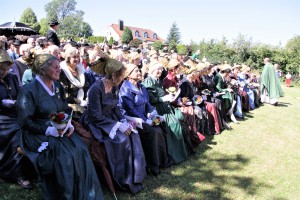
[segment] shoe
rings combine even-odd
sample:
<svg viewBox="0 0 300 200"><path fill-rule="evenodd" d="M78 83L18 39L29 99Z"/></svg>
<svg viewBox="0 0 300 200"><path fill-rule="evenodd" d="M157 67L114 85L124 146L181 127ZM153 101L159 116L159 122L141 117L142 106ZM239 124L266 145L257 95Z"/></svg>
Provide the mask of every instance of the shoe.
<svg viewBox="0 0 300 200"><path fill-rule="evenodd" d="M225 122L223 122L223 127L222 128L224 129L231 130L232 128L230 125Z"/></svg>
<svg viewBox="0 0 300 200"><path fill-rule="evenodd" d="M28 180L24 178L19 178L17 181L18 185L19 185L24 189L32 189L33 188L33 184Z"/></svg>
<svg viewBox="0 0 300 200"><path fill-rule="evenodd" d="M239 124L239 122L238 122L233 114L231 114L230 117L231 121L236 124Z"/></svg>
<svg viewBox="0 0 300 200"><path fill-rule="evenodd" d="M236 117L244 120L245 118L243 115L241 116L234 116Z"/></svg>
<svg viewBox="0 0 300 200"><path fill-rule="evenodd" d="M160 170L157 171L150 169L145 170L149 173L147 174L149 174L156 177L157 176L160 174Z"/></svg>

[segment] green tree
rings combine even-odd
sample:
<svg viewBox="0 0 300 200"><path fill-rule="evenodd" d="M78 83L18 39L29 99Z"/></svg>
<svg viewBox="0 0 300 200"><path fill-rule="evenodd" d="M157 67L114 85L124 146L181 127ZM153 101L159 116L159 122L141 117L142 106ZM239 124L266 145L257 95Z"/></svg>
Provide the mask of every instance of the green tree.
<svg viewBox="0 0 300 200"><path fill-rule="evenodd" d="M109 45L113 45L115 41L114 41L113 37L110 37L108 43Z"/></svg>
<svg viewBox="0 0 300 200"><path fill-rule="evenodd" d="M77 37L88 37L92 35L93 31L91 27L88 23L83 21L84 12L80 10L76 10L77 1L73 0L52 0L52 1L46 4L45 6L45 10L47 14L47 18L49 22L52 19L57 19L60 23L60 27L58 31L58 34L62 37L72 38Z"/></svg>
<svg viewBox="0 0 300 200"><path fill-rule="evenodd" d="M181 36L178 26L177 28L177 24L174 22L171 27L169 33L167 37L167 40L169 44L169 47L171 43L176 44L175 46L176 48L176 45L180 43L181 37Z"/></svg>
<svg viewBox="0 0 300 200"><path fill-rule="evenodd" d="M20 18L20 22L21 22L29 26L38 32L40 31L40 25L37 20L37 18L35 14L32 9L28 7L28 8L24 10Z"/></svg>
<svg viewBox="0 0 300 200"><path fill-rule="evenodd" d="M121 39L123 44L129 44L130 42L133 38L132 31L127 27L125 27L124 31L123 31Z"/></svg>
<svg viewBox="0 0 300 200"><path fill-rule="evenodd" d="M83 21L82 24L80 33L78 35L79 37L83 37L87 38L93 35L93 31L89 23Z"/></svg>
<svg viewBox="0 0 300 200"><path fill-rule="evenodd" d="M239 34L237 38L233 41L232 47L236 53L233 59L234 62L237 63L244 63L250 58L250 54L252 42L252 38L248 39L243 35L241 34Z"/></svg>
<svg viewBox="0 0 300 200"><path fill-rule="evenodd" d="M178 50L176 48L177 44L175 40L171 40L169 43L168 49L170 50L168 51L173 50Z"/></svg>
<svg viewBox="0 0 300 200"><path fill-rule="evenodd" d="M264 58L268 57L272 59L273 53L271 47L271 46L264 44L257 44L253 46L250 52L250 58L252 67L259 70L260 72L265 64L263 62Z"/></svg>
<svg viewBox="0 0 300 200"><path fill-rule="evenodd" d="M41 36L42 34L44 37L49 29L49 24L48 26L49 20L46 18L42 18L40 21L40 31L39 32Z"/></svg>
<svg viewBox="0 0 300 200"><path fill-rule="evenodd" d="M187 46L183 44L178 44L176 47L177 51L179 55L185 55L187 51Z"/></svg>
<svg viewBox="0 0 300 200"><path fill-rule="evenodd" d="M99 43L105 42L106 41L106 37L102 36L90 36L89 39L90 43L93 44L98 42Z"/></svg>
<svg viewBox="0 0 300 200"><path fill-rule="evenodd" d="M157 40L159 41L155 41L152 45L152 46L156 51L161 50L163 49L164 45L161 41Z"/></svg>
<svg viewBox="0 0 300 200"><path fill-rule="evenodd" d="M132 40L131 40L129 44L131 47L138 48L141 43L142 45L142 41L140 39L136 38Z"/></svg>
<svg viewBox="0 0 300 200"><path fill-rule="evenodd" d="M299 75L300 73L300 35L294 37L288 41L285 47L285 50L288 62L286 64L286 71L290 71L292 74L296 74Z"/></svg>
<svg viewBox="0 0 300 200"><path fill-rule="evenodd" d="M50 19L55 19L64 20L67 16L75 11L76 6L77 2L74 0L52 0L52 1L46 4L45 6L45 10L47 14L47 18Z"/></svg>
<svg viewBox="0 0 300 200"><path fill-rule="evenodd" d="M60 21L60 27L58 31L59 35L62 37L71 38L75 36L83 35L81 31L82 31L81 27L82 27L84 11L77 11L72 13L71 13L64 18L64 19Z"/></svg>

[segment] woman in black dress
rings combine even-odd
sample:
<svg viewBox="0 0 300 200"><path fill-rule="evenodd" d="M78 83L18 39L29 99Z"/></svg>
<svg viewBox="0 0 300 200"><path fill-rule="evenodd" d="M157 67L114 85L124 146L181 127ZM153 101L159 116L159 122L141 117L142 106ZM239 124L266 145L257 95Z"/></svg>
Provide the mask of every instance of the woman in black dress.
<svg viewBox="0 0 300 200"><path fill-rule="evenodd" d="M24 156L23 156L17 152L17 148L19 145L20 139L22 132L17 120L17 110L15 104L19 90L19 85L18 81L17 76L9 72L10 69L13 62L7 53L0 46L0 177L8 181L16 182L22 187L26 189L32 188L32 184L27 180L25 176L24 165L26 161Z"/></svg>
<svg viewBox="0 0 300 200"><path fill-rule="evenodd" d="M37 75L35 79L23 87L19 94L17 104L19 122L23 131L21 145L22 149L32 162L38 173L41 187L44 199L103 199L103 195L92 160L86 145L74 131L74 127L68 122L65 132L54 127L49 122L49 116L51 112L68 112L68 105L63 88L58 81L60 76L60 72L59 59L53 55L47 54L34 55L32 71Z"/></svg>

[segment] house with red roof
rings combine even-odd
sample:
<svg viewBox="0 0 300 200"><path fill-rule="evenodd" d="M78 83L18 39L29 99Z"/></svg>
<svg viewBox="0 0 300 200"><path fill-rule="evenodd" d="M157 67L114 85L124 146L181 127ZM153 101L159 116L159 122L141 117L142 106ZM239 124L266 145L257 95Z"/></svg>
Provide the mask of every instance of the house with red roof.
<svg viewBox="0 0 300 200"><path fill-rule="evenodd" d="M144 42L150 43L154 43L155 41L159 41L164 42L164 39L163 39L155 32L149 29L126 26L127 27L131 30L133 35L133 39L137 38ZM111 24L105 28L102 34L102 36L104 36L109 40L111 36L115 41L117 41L120 43L123 31L126 28L124 27L121 31L120 28L122 29L122 25L121 27L120 24Z"/></svg>

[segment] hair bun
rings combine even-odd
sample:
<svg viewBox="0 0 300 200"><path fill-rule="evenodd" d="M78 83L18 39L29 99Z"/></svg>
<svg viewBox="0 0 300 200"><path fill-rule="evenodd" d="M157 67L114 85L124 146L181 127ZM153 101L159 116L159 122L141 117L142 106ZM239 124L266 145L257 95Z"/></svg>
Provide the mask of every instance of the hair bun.
<svg viewBox="0 0 300 200"><path fill-rule="evenodd" d="M24 58L22 59L26 61L28 65L32 66L34 62L36 56L36 52L35 49L30 49L27 56L23 56L22 58Z"/></svg>

